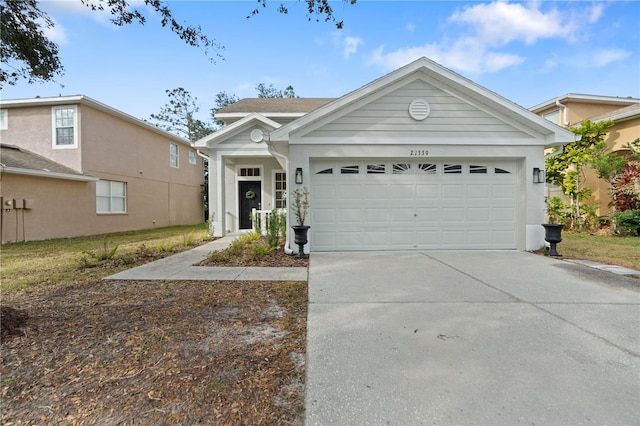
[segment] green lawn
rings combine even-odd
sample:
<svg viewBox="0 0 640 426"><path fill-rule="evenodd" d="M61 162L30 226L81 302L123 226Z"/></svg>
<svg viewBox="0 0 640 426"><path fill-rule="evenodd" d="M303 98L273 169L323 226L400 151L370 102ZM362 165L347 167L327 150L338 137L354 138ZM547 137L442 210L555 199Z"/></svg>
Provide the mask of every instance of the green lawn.
<svg viewBox="0 0 640 426"><path fill-rule="evenodd" d="M52 286L81 284L101 279L106 276L169 254L186 249L208 239L206 224L190 226L182 226L75 238L28 242L3 245L0 252L1 267L0 272L0 285L3 300L12 299L19 291L35 291L43 287ZM100 263L87 253L102 254L105 250L105 242L107 252L118 246L112 259Z"/></svg>
<svg viewBox="0 0 640 426"><path fill-rule="evenodd" d="M594 235L586 233L573 233L564 231L562 234L562 242L558 244L557 249L560 254L565 258L590 260L603 263L622 266L637 270L640 270L640 237L625 236L627 237L616 236Z"/></svg>

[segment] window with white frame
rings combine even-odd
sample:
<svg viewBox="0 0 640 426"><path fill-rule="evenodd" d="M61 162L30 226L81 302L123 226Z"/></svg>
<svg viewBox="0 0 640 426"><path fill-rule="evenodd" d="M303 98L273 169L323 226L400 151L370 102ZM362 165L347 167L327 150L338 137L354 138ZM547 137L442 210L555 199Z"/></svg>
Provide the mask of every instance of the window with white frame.
<svg viewBox="0 0 640 426"><path fill-rule="evenodd" d="M77 107L72 105L73 106L56 106L52 107L52 136L53 148L63 149L68 148L75 148L78 146L77 117Z"/></svg>
<svg viewBox="0 0 640 426"><path fill-rule="evenodd" d="M561 125L560 116L561 118L560 109L559 109L552 111L543 115L543 118L555 124Z"/></svg>
<svg viewBox="0 0 640 426"><path fill-rule="evenodd" d="M104 214L109 213L126 213L127 206L126 197L127 190L125 182L111 181L105 180L96 181L96 212Z"/></svg>
<svg viewBox="0 0 640 426"><path fill-rule="evenodd" d="M193 150L189 150L189 164L194 164L194 166L197 162L196 156L196 152Z"/></svg>
<svg viewBox="0 0 640 426"><path fill-rule="evenodd" d="M275 171L274 174L274 188L275 208L286 208L286 200L285 196L286 192L286 172L282 171Z"/></svg>
<svg viewBox="0 0 640 426"><path fill-rule="evenodd" d="M180 167L179 166L179 149L178 145L174 143L170 143L170 166L176 168Z"/></svg>
<svg viewBox="0 0 640 426"><path fill-rule="evenodd" d="M6 109L0 109L0 130L4 130L8 129L8 110Z"/></svg>

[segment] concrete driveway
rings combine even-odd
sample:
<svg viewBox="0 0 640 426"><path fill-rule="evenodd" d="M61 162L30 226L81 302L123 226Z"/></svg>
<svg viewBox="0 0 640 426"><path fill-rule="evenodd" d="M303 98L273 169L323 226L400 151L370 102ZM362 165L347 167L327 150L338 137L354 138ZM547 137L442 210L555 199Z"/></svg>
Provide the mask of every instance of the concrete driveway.
<svg viewBox="0 0 640 426"><path fill-rule="evenodd" d="M640 423L640 280L523 252L425 252L313 253L309 271L309 312L307 354L306 425L521 424L636 424Z"/></svg>

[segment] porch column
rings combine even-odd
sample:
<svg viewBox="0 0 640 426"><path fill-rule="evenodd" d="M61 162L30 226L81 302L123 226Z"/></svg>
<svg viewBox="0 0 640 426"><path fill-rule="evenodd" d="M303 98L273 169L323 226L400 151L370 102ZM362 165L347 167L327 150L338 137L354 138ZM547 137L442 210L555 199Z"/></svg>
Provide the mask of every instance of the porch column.
<svg viewBox="0 0 640 426"><path fill-rule="evenodd" d="M209 191L210 233L216 237L221 237L225 235L225 226L224 185L224 169L223 158L219 153L211 157L209 164Z"/></svg>

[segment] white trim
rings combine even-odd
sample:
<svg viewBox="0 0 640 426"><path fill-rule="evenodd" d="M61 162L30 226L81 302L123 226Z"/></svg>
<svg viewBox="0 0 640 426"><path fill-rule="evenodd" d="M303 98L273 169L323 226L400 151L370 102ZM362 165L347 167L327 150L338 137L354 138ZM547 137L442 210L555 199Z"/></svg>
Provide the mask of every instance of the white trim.
<svg viewBox="0 0 640 426"><path fill-rule="evenodd" d="M638 98L605 96L569 93L546 101L529 108L529 110L535 113L553 106L558 102L564 103L569 101L578 102L609 104L619 104L628 105L640 103L640 99Z"/></svg>
<svg viewBox="0 0 640 426"><path fill-rule="evenodd" d="M0 109L0 130L7 130L8 128L8 109Z"/></svg>
<svg viewBox="0 0 640 426"><path fill-rule="evenodd" d="M52 148L56 150L71 149L77 149L79 145L78 118L78 105L57 105L51 107L52 129ZM57 141L57 111L64 109L69 109L73 110L73 144L58 144Z"/></svg>
<svg viewBox="0 0 640 426"><path fill-rule="evenodd" d="M235 208L236 220L234 232L240 231L240 210L239 183L243 181L260 181L260 198L261 202L260 209L264 203L264 165L257 165L243 164L241 165L236 165L235 170L235 177L234 190L236 195L235 198L236 203ZM240 168L259 168L260 176L240 176ZM222 196L226 198L226 194Z"/></svg>
<svg viewBox="0 0 640 426"><path fill-rule="evenodd" d="M286 208L286 200L287 188L283 189L283 200L285 200L285 207L277 207L276 204L277 200L276 193L277 189L276 188L276 173L285 173L285 178L284 182L286 188L287 185L287 171L283 169L272 169L272 201L273 199L272 205L273 209Z"/></svg>
<svg viewBox="0 0 640 426"><path fill-rule="evenodd" d="M170 163L169 163L171 168L179 168L180 163L180 159L179 148L178 144L171 142L170 145L170 152L169 150L170 158ZM175 155L174 155L172 147L173 149L174 146L176 150ZM174 163L174 158L175 156L175 166Z"/></svg>
<svg viewBox="0 0 640 426"><path fill-rule="evenodd" d="M87 175L79 175L54 172L39 170L18 168L14 167L0 166L0 171L4 173L24 175L40 177L59 179L79 181L88 182L92 182L100 180L95 177Z"/></svg>

